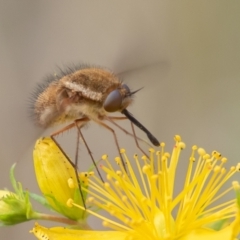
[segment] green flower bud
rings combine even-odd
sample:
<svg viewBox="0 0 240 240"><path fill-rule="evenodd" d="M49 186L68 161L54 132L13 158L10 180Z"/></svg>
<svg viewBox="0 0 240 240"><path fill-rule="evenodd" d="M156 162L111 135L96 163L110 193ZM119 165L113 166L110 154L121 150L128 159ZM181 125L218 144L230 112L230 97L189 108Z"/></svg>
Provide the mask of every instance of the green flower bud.
<svg viewBox="0 0 240 240"><path fill-rule="evenodd" d="M0 225L12 225L16 224L30 220L30 216L32 215L32 209L31 205L29 201L28 194L27 194L22 198L12 192L0 190Z"/></svg>

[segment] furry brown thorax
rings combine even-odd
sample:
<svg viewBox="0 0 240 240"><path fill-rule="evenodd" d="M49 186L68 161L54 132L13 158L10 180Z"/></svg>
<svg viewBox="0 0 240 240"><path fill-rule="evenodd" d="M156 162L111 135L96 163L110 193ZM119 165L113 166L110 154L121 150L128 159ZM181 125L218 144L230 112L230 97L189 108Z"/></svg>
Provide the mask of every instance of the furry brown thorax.
<svg viewBox="0 0 240 240"><path fill-rule="evenodd" d="M37 94L34 106L34 113L36 121L41 127L48 127L55 124L75 120L83 117L87 117L91 120L102 120L109 112L120 112L131 104L133 100L129 88L119 80L119 78L112 73L104 69L89 67L62 74L60 78L56 76L51 82L42 87L42 91ZM104 101L108 98L107 103ZM108 97L111 94L112 96Z"/></svg>

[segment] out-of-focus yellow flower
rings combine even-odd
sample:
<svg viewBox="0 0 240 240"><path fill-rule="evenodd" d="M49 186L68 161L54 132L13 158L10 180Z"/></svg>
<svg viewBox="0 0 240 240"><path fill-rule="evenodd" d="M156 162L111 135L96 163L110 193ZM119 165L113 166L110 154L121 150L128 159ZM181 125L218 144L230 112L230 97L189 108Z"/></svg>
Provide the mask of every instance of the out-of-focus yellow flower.
<svg viewBox="0 0 240 240"><path fill-rule="evenodd" d="M37 141L34 148L33 155L35 171L36 176L38 184L41 190L51 207L56 211L69 218L73 220L83 221L87 218L87 213L85 210L74 208L71 209L66 206L66 202L69 198L73 198L78 204L83 205L81 196L78 188L78 184L75 171L73 167L70 163L68 158L65 153L60 150L59 148L51 138L42 138ZM85 199L87 193L83 191L83 198Z"/></svg>
<svg viewBox="0 0 240 240"><path fill-rule="evenodd" d="M102 156L106 163L102 166L102 170L106 173L106 182L103 183L97 176L89 179L89 188L84 190L89 194L88 202L102 209L111 214L114 219L110 219L88 209L86 210L88 213L96 216L103 220L103 225L116 231L114 232L101 231L105 238L128 240L182 240L199 239L216 240L220 239L229 240L234 240L239 232L240 228L240 199L239 186L238 182L233 182L232 186L226 190L220 191L225 182L237 172L239 171L239 165L235 167L231 167L228 172L224 167L224 163L228 160L222 157L218 152L213 151L211 155L207 154L204 149L193 146L191 155L189 159L189 165L186 174L184 172L185 180L184 185L181 192L174 196L174 183L176 182L175 175L181 151L186 147L180 137L176 135L175 140L175 144L171 155L165 151L165 147L162 143L159 151L150 150L150 161L146 156L139 160L137 156L134 156L136 168L133 167L126 155L124 150L122 150L122 155L126 162L128 172L126 173L119 157L116 160L119 166L118 170L109 162L107 156ZM39 240L48 239L68 240L76 238L70 236L73 230L64 230L64 234L56 232L54 228L51 229L37 228L41 230L41 235L37 234L36 227L33 231ZM97 236L95 231L91 232L87 231L74 231L75 236L79 235L76 239L102 239L102 236ZM237 194L237 198L225 202L219 203L222 197L234 189ZM68 205L77 207L83 210L83 205L78 205L74 200L68 199ZM209 226L220 224L220 229L215 230ZM81 234L86 233L83 238Z"/></svg>

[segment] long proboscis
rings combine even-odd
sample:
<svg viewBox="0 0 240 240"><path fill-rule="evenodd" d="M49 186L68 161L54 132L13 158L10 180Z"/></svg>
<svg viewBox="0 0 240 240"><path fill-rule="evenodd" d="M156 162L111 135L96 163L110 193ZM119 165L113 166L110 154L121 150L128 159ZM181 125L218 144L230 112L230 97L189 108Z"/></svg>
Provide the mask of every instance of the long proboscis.
<svg viewBox="0 0 240 240"><path fill-rule="evenodd" d="M123 114L134 124L144 132L145 132L151 142L154 146L160 146L160 144L158 140L149 132L149 130L144 127L138 120L134 118L130 112L129 113L127 109L124 109L121 113Z"/></svg>

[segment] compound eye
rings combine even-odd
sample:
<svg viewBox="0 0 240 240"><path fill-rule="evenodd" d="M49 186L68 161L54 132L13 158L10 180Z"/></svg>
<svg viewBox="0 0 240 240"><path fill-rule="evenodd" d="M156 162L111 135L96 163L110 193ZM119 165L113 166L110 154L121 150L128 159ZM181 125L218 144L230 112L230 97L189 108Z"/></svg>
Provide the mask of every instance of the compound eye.
<svg viewBox="0 0 240 240"><path fill-rule="evenodd" d="M110 92L106 99L105 100L103 105L104 109L108 112L113 112L117 111L121 109L122 101L122 97L119 91L120 90L115 90L111 92Z"/></svg>
<svg viewBox="0 0 240 240"><path fill-rule="evenodd" d="M122 84L122 87L127 90L127 93L130 94L131 93L129 88L126 84Z"/></svg>

